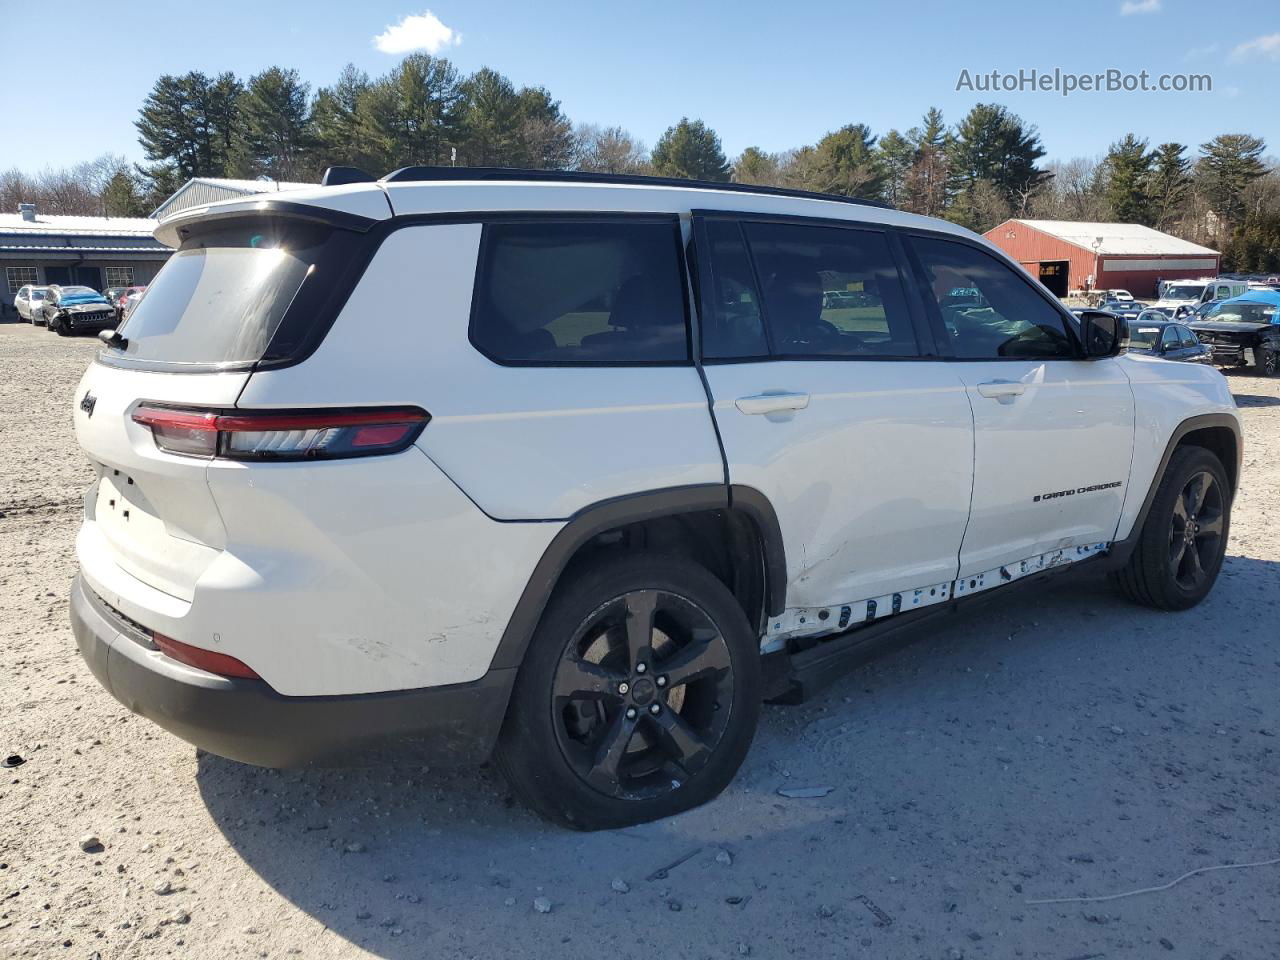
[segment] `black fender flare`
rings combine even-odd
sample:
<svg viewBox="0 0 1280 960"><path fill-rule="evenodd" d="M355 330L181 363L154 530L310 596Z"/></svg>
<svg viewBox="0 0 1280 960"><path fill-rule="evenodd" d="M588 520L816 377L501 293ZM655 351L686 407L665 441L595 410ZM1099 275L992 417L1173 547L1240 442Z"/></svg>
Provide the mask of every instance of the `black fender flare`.
<svg viewBox="0 0 1280 960"><path fill-rule="evenodd" d="M637 522L705 510L739 510L755 524L763 549L766 587L765 606L769 616L780 614L785 606L786 565L782 533L773 506L764 494L750 487L715 483L684 486L628 495L599 502L576 512L548 545L530 577L506 626L489 669L519 668L541 615L563 572L577 551L593 537L613 528Z"/></svg>
<svg viewBox="0 0 1280 960"><path fill-rule="evenodd" d="M1234 466L1232 492L1233 500L1239 485L1243 454L1243 445L1240 425L1236 417L1225 413L1196 415L1179 423L1172 433L1150 483L1148 490L1128 536L1113 545L1107 566L1122 566L1134 550L1164 474L1175 451L1189 433L1208 428L1228 428L1235 437L1236 462ZM1233 465L1223 464L1229 468Z"/></svg>

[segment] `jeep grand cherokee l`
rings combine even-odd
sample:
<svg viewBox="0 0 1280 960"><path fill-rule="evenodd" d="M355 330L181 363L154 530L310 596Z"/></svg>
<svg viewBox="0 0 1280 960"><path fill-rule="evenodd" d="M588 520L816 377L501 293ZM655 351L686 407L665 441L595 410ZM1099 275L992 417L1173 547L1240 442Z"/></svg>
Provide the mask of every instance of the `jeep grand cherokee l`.
<svg viewBox="0 0 1280 960"><path fill-rule="evenodd" d="M89 367L75 395L75 431L98 476L86 499L70 613L81 652L102 685L131 709L212 753L269 766L339 763L416 749L436 763L496 759L519 797L550 819L584 829L658 818L709 800L730 782L750 746L762 699L804 692L859 657L875 639L984 595L1068 569L1109 568L1132 599L1167 611L1192 607L1210 591L1221 565L1241 459L1239 416L1217 370L1126 353L1124 321L1098 312L1076 319L1045 289L984 239L952 224L862 202L755 187L584 175L408 167L373 183L349 173L285 199L232 200L184 212L159 224L156 235L177 248L136 310Z"/></svg>

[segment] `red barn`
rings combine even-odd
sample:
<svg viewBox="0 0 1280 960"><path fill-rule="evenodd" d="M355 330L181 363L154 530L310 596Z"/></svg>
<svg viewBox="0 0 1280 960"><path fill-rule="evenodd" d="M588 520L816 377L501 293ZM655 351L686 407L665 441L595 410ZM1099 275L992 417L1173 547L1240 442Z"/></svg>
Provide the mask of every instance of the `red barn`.
<svg viewBox="0 0 1280 960"><path fill-rule="evenodd" d="M1221 255L1216 251L1137 224L1010 219L984 234L1060 297L1071 291L1090 289L1126 289L1138 297L1155 297L1157 281L1217 276Z"/></svg>

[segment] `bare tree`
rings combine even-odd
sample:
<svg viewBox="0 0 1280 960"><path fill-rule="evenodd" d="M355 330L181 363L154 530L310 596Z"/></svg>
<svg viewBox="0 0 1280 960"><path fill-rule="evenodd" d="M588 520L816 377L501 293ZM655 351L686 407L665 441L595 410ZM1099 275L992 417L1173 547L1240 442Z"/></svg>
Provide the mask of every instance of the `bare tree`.
<svg viewBox="0 0 1280 960"><path fill-rule="evenodd" d="M15 212L21 203L34 203L41 213L51 215L105 215L103 194L111 180L119 173L131 174L131 169L123 157L109 154L67 168L47 168L34 175L27 175L15 169L0 173L0 211Z"/></svg>
<svg viewBox="0 0 1280 960"><path fill-rule="evenodd" d="M646 172L648 168L648 156L643 142L635 139L628 131L618 126L602 128L589 124L580 124L575 131L577 169L591 172L615 174L634 174Z"/></svg>

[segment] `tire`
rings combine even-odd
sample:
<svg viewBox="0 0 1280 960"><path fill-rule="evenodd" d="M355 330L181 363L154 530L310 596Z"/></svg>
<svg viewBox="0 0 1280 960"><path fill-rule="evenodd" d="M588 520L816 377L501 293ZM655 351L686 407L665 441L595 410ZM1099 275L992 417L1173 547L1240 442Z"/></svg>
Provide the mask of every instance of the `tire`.
<svg viewBox="0 0 1280 960"><path fill-rule="evenodd" d="M1277 352L1267 347L1254 347L1255 362L1251 369L1253 375L1264 377L1272 377L1276 375L1277 369Z"/></svg>
<svg viewBox="0 0 1280 960"><path fill-rule="evenodd" d="M70 327L68 319L58 316L51 322L56 325L51 327L58 335L63 337L70 336L73 331Z"/></svg>
<svg viewBox="0 0 1280 960"><path fill-rule="evenodd" d="M535 631L518 676L496 750L496 762L519 799L547 819L573 829L590 830L628 826L676 814L711 800L731 782L747 753L758 723L762 694L759 644L734 596L709 570L681 557L636 552L607 559L563 578ZM648 622L650 629L628 630L628 625Z"/></svg>
<svg viewBox="0 0 1280 960"><path fill-rule="evenodd" d="M1220 571L1229 534L1231 491L1225 470L1216 456L1202 447L1186 446L1176 449L1167 466L1133 552L1124 568L1115 574L1115 581L1123 593L1134 602L1164 610L1186 610L1201 602L1211 590Z"/></svg>

